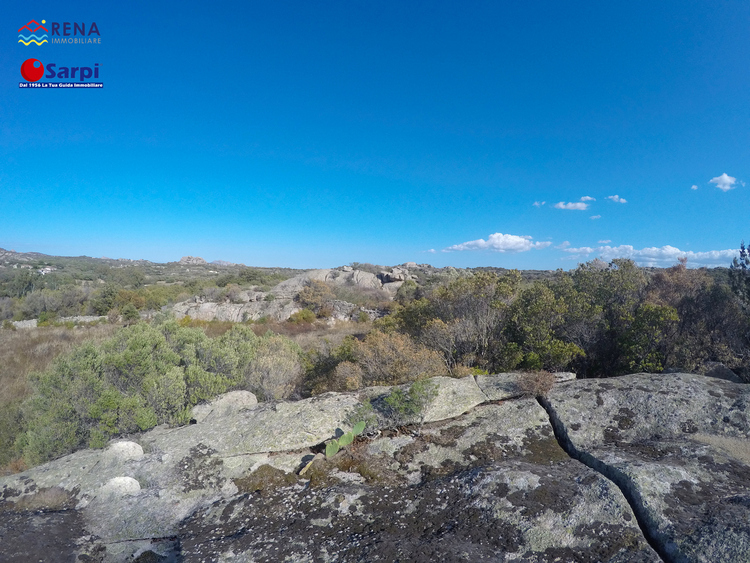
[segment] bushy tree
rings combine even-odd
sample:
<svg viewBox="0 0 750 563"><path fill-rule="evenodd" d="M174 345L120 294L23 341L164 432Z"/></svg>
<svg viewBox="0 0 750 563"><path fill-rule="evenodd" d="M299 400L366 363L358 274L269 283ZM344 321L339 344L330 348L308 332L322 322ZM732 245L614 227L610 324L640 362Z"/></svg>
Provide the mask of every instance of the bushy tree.
<svg viewBox="0 0 750 563"><path fill-rule="evenodd" d="M677 265L654 274L649 286L646 301L656 305L672 307L677 314L677 321L668 337L663 339L661 344L665 367L675 367L688 371L701 371L707 361L722 362L732 369L742 368L748 353L748 316L743 313L740 299L727 285L717 282L704 269L688 269L684 260Z"/></svg>
<svg viewBox="0 0 750 563"><path fill-rule="evenodd" d="M519 271L511 271L504 275L482 272L468 277L455 279L437 287L425 297L409 302L395 313L397 328L423 344L441 352L446 368L452 371L459 365L492 368L496 348L503 345L501 333L507 317L508 307L515 297L521 282Z"/></svg>
<svg viewBox="0 0 750 563"><path fill-rule="evenodd" d="M90 306L94 314L101 315L105 315L116 306L116 301L119 289L115 284L106 284L96 292L90 301Z"/></svg>
<svg viewBox="0 0 750 563"><path fill-rule="evenodd" d="M746 248L743 240L740 246L739 257L735 257L730 267L730 277L733 289L743 301L746 307L750 307L750 249Z"/></svg>
<svg viewBox="0 0 750 563"><path fill-rule="evenodd" d="M530 370L558 370L567 366L575 357L584 355L584 351L576 344L562 339L562 329L565 324L568 308L563 299L558 298L548 286L540 282L536 282L522 291L510 308L508 322L505 330L507 337L506 350L498 364L506 363L506 369L514 369L518 367Z"/></svg>

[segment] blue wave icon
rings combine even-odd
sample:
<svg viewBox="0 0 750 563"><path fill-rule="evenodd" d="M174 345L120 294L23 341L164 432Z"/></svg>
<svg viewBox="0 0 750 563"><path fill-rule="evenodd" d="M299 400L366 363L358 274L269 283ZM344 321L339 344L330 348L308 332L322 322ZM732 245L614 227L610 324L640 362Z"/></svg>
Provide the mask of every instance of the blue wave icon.
<svg viewBox="0 0 750 563"><path fill-rule="evenodd" d="M34 20L30 20L26 25L22 26L19 30L19 38L18 42L22 43L27 46L33 43L39 46L44 43L48 43L46 33L40 37L33 34L40 29L42 29L46 32L48 31L45 27ZM27 36L22 35L21 32L25 29L27 29L31 35ZM46 22L42 19L42 23ZM32 30L32 25L35 26Z"/></svg>
<svg viewBox="0 0 750 563"><path fill-rule="evenodd" d="M26 36L19 34L19 41L27 46L32 43L39 45L43 43L48 42L46 33L40 37L32 34L33 35Z"/></svg>

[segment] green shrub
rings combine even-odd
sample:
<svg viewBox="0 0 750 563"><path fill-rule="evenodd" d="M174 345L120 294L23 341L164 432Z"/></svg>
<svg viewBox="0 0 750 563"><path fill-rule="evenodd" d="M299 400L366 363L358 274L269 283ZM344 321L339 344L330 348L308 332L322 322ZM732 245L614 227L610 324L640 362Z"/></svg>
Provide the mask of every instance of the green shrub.
<svg viewBox="0 0 750 563"><path fill-rule="evenodd" d="M38 319L37 326L51 326L57 317L57 315L55 312L47 311L42 311L39 315Z"/></svg>
<svg viewBox="0 0 750 563"><path fill-rule="evenodd" d="M312 323L316 320L316 316L314 312L308 309L302 309L289 316L288 322L297 323Z"/></svg>
<svg viewBox="0 0 750 563"><path fill-rule="evenodd" d="M429 380L424 379L415 382L405 391L398 387L394 388L384 400L388 422L390 426L397 427L412 424L423 424L426 409L437 396L437 385Z"/></svg>
<svg viewBox="0 0 750 563"><path fill-rule="evenodd" d="M418 292L418 287L416 283L412 280L406 280L398 289L395 296L395 301L402 305L414 300L417 296Z"/></svg>
<svg viewBox="0 0 750 563"><path fill-rule="evenodd" d="M162 318L152 324L142 323L122 328L100 346L85 344L58 358L49 369L30 375L31 396L21 406L21 424L10 424L0 419L0 440L7 445L12 440L2 428L23 428L24 432L17 437L13 452L22 452L28 463L37 464L84 447L103 447L114 436L147 430L160 423L181 424L188 422L190 407L224 392L249 386L261 396L276 399L286 397L295 390L302 372L299 347L286 337L269 333L259 339L248 326L236 325L217 338L209 338L201 329L186 327L173 320Z"/></svg>
<svg viewBox="0 0 750 563"><path fill-rule="evenodd" d="M183 368L179 366L173 366L161 377L151 373L144 382L143 389L147 402L153 410L158 420L163 420L173 423L181 421L183 413L185 409L187 389L185 374Z"/></svg>
<svg viewBox="0 0 750 563"><path fill-rule="evenodd" d="M128 323L136 322L140 320L140 316L137 309L132 303L128 303L122 308L121 313L123 320Z"/></svg>
<svg viewBox="0 0 750 563"><path fill-rule="evenodd" d="M0 410L0 467L4 467L20 456L22 452L18 451L16 444L16 439L23 431L23 420L20 401L4 404Z"/></svg>

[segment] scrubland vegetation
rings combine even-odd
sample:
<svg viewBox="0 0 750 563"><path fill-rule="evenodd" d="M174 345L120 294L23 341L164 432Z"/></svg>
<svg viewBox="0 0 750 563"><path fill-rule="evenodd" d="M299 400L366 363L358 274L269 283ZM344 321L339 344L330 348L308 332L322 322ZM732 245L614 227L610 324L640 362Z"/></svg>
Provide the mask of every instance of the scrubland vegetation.
<svg viewBox="0 0 750 563"><path fill-rule="evenodd" d="M113 311L119 314L128 309L138 311L158 311L163 307L196 295L206 295L215 300L234 301L240 288L254 288L265 290L301 272L302 270L275 268L224 267L216 265L155 264L143 261L123 264L118 261L43 256L36 260L17 263L12 267L0 267L0 321L44 318L52 321L56 318L83 315L106 315Z"/></svg>
<svg viewBox="0 0 750 563"><path fill-rule="evenodd" d="M11 471L42 462L83 447L102 447L111 437L148 430L158 424L189 423L191 406L233 389L248 389L264 401L301 398L329 391L353 391L367 386L415 383L437 375L455 376L516 370L529 371L528 394L544 394L552 381L545 371L570 370L582 377L607 377L642 371L658 373L667 368L701 372L707 362L721 362L747 380L750 349L750 262L743 253L725 278L680 264L666 270L643 270L629 260L595 261L533 281L523 280L519 271L471 271L440 278L406 281L386 308L383 296L364 290L351 298L381 309L383 316L375 321L325 323L332 300L342 299L342 290L317 281L304 287L296 301L306 308L287 322L224 323L174 319L164 314L123 327L51 328L28 331L1 330L0 465ZM8 297L14 317L34 293L44 300L48 292L73 307L92 307L99 312L126 304L147 307L147 289L132 282L129 289L105 285L89 291L84 301L61 297L87 288L26 288L28 292ZM231 290L233 283L262 282L248 268L219 281ZM199 291L218 286L215 281L181 281L179 291ZM6 294L21 282L15 278L2 286ZM163 298L178 290L153 287L149 291L164 291ZM268 284L282 274L269 274Z"/></svg>

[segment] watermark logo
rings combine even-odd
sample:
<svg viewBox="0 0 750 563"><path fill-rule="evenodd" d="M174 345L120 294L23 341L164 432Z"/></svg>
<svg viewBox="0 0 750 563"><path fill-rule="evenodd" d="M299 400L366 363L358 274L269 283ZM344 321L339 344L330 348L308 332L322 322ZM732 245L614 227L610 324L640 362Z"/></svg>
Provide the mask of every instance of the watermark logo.
<svg viewBox="0 0 750 563"><path fill-rule="evenodd" d="M33 43L40 47L44 43L48 43L47 34L48 30L42 24L46 24L46 20L42 20L41 24L34 20L30 20L27 24L23 26L18 30L19 34L18 42L28 46ZM44 30L44 34L39 30Z"/></svg>
<svg viewBox="0 0 750 563"><path fill-rule="evenodd" d="M49 63L45 65L37 59L30 58L22 63L20 70L22 76L26 82L19 82L19 88L103 88L103 82L94 82L89 79L99 80L99 62L91 66L60 66L56 63ZM58 82L39 82L43 77L49 79L58 79Z"/></svg>
<svg viewBox="0 0 750 563"><path fill-rule="evenodd" d="M88 24L85 22L51 22L51 28L52 44L101 44L101 34L95 21Z"/></svg>
<svg viewBox="0 0 750 563"><path fill-rule="evenodd" d="M44 76L44 66L39 60L32 58L28 58L21 66L21 76L28 82L37 82Z"/></svg>

